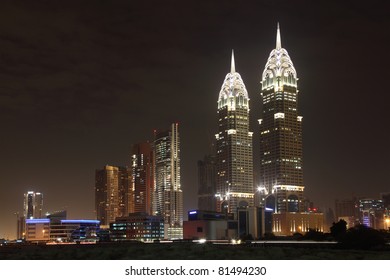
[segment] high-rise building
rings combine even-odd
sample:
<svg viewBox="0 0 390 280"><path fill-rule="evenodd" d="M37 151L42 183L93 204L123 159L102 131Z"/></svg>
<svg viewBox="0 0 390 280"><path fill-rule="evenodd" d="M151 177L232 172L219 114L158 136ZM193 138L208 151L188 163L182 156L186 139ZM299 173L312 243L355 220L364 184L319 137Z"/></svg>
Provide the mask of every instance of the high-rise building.
<svg viewBox="0 0 390 280"><path fill-rule="evenodd" d="M127 216L129 212L134 212L134 202L133 195L134 197L131 187L131 169L127 167L118 167L118 203L119 207L118 211L119 213L119 217Z"/></svg>
<svg viewBox="0 0 390 280"><path fill-rule="evenodd" d="M237 207L244 207L253 206L254 200L253 171L253 158L252 137L253 133L249 129L249 99L247 90L243 81L240 75L235 69L234 55L232 51L231 66L231 70L226 76L219 94L218 103L218 132L216 135L216 197L217 203L216 207L217 211L234 213L237 216Z"/></svg>
<svg viewBox="0 0 390 280"><path fill-rule="evenodd" d="M95 210L97 219L100 220L102 226L109 226L109 223L115 221L115 217L122 217L127 215L131 206L131 201L128 201L128 197L131 196L129 185L129 170L125 167L119 167L107 165L102 170L96 170L95 177Z"/></svg>
<svg viewBox="0 0 390 280"><path fill-rule="evenodd" d="M155 180L153 202L153 214L155 215L162 216L164 220L164 234L166 239L181 239L183 236L183 195L181 186L180 169L180 141L178 128L178 124L174 122L169 130L157 133L155 133L154 146L154 176Z"/></svg>
<svg viewBox="0 0 390 280"><path fill-rule="evenodd" d="M267 207L274 209L274 213L293 212L303 212L303 193L304 189L303 176L302 127L302 117L298 113L298 92L297 85L298 77L292 61L286 49L282 48L280 31L278 23L276 42L276 47L271 52L262 75L262 119L259 120L260 126L260 186L258 190L265 197L267 197Z"/></svg>
<svg viewBox="0 0 390 280"><path fill-rule="evenodd" d="M216 189L216 165L215 156L208 155L210 156L204 156L204 160L199 160L198 163L198 209L203 210L211 211L215 211L216 207L216 201L215 197Z"/></svg>
<svg viewBox="0 0 390 280"><path fill-rule="evenodd" d="M364 199L359 199L359 205L360 223L368 227L371 227L375 229L382 229L386 228L385 223L384 217L385 211L383 200L373 199L368 198Z"/></svg>
<svg viewBox="0 0 390 280"><path fill-rule="evenodd" d="M37 219L42 218L43 198L43 194L38 192L30 191L28 191L28 192L24 194L24 217L27 219Z"/></svg>
<svg viewBox="0 0 390 280"><path fill-rule="evenodd" d="M152 216L152 208L153 186L154 182L153 163L153 151L152 146L148 141L143 143L135 144L132 148L132 154L131 158L132 162L132 166L131 170L132 174L131 186L132 190L132 197L128 199L135 201L133 202L134 208L130 213L144 212Z"/></svg>

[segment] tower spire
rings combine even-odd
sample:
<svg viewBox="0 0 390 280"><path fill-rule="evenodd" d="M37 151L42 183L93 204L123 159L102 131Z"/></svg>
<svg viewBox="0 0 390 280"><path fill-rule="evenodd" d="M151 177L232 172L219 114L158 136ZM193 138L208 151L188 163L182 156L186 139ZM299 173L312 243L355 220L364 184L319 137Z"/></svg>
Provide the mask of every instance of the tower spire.
<svg viewBox="0 0 390 280"><path fill-rule="evenodd" d="M277 24L277 30L276 45L276 49L279 49L277 50L281 49L281 41L280 30L279 21Z"/></svg>
<svg viewBox="0 0 390 280"><path fill-rule="evenodd" d="M232 48L231 66L231 73L235 73L235 64L234 55L234 51Z"/></svg>

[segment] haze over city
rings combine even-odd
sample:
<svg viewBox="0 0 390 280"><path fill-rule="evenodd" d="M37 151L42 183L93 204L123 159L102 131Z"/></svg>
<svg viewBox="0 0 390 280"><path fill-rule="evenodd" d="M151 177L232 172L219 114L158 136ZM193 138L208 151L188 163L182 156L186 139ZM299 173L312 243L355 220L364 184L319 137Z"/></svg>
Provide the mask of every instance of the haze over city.
<svg viewBox="0 0 390 280"><path fill-rule="evenodd" d="M0 198L0 237L14 237L16 225L15 211L22 212L24 193L30 189L44 193L44 211L67 209L70 218L94 218L94 186L95 170L107 165L129 165L131 144L153 139L153 129L164 129L174 121L180 124L182 183L185 210L197 208L197 161L209 153L217 128L217 99L224 77L230 69L230 51L235 50L236 68L244 80L251 102L251 129L254 133L254 173L259 167L259 128L257 119L261 118L260 79L269 53L275 47L276 23L280 22L283 46L288 49L299 77L299 109L303 119L304 175L305 195L321 209L334 207L334 199L356 196L378 198L380 192L390 191L386 176L389 166L389 134L385 132L388 123L386 77L389 58L386 54L390 46L390 16L381 1L372 1L362 4L350 1L301 1L282 1L167 1L138 2L122 1L67 1L63 3L18 1L4 3L0 13L0 118L2 133L0 139L1 155Z"/></svg>

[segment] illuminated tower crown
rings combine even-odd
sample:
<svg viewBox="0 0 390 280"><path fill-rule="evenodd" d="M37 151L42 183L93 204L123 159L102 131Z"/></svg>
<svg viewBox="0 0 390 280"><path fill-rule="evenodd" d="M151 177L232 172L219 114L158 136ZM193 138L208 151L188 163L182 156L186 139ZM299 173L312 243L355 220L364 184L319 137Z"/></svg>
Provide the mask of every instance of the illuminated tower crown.
<svg viewBox="0 0 390 280"><path fill-rule="evenodd" d="M296 71L290 57L289 56L287 50L281 47L281 40L279 24L278 22L277 31L276 48L272 50L265 66L262 76L262 90L268 89L273 87L274 91L283 91L283 86L286 85L296 87L297 85L297 80L298 80Z"/></svg>
<svg viewBox="0 0 390 280"><path fill-rule="evenodd" d="M232 50L231 65L231 71L227 74L223 83L219 94L218 103L218 109L220 109L227 105L229 110L235 110L236 106L241 106L249 109L249 100L248 93L246 89L245 85L239 73L236 72L235 69L234 52Z"/></svg>

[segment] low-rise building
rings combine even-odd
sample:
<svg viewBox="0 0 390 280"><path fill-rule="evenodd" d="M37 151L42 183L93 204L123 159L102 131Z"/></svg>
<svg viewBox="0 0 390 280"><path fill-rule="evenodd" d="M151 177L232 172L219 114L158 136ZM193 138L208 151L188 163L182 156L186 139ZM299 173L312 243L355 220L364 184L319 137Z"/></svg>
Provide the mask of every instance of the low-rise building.
<svg viewBox="0 0 390 280"><path fill-rule="evenodd" d="M46 242L50 240L50 219L26 219L25 233L25 237L26 241L35 242Z"/></svg>
<svg viewBox="0 0 390 280"><path fill-rule="evenodd" d="M46 219L30 219L26 220L26 241L31 242L47 242L51 241L56 242L83 241L98 241L98 234L100 227L100 221L96 220L52 220L48 218Z"/></svg>
<svg viewBox="0 0 390 280"><path fill-rule="evenodd" d="M184 239L196 239L219 240L226 240L239 237L237 235L237 221L233 221L234 213L223 213L211 211L193 210L188 212L188 221L184 221L183 230L183 235Z"/></svg>
<svg viewBox="0 0 390 280"><path fill-rule="evenodd" d="M287 212L283 213L273 213L273 233L278 236L287 236L292 235L297 232L303 234L310 230L314 230L324 232L324 217L323 213L311 212Z"/></svg>
<svg viewBox="0 0 390 280"><path fill-rule="evenodd" d="M160 216L153 216L146 213L131 213L126 217L119 217L114 220L116 222L110 223L110 241L122 241L129 240L148 241L159 240L164 239L164 219Z"/></svg>

